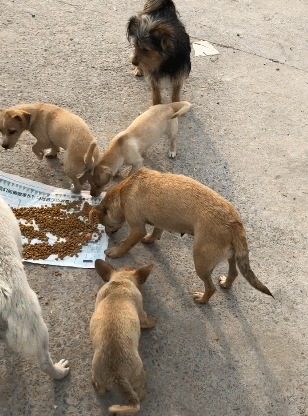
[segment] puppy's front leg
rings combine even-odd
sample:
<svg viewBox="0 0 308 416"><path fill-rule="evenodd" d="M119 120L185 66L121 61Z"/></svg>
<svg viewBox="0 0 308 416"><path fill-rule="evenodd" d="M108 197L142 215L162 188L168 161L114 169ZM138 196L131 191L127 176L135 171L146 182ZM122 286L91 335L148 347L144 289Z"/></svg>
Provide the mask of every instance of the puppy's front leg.
<svg viewBox="0 0 308 416"><path fill-rule="evenodd" d="M32 150L36 155L39 160L42 160L44 155L44 151L43 153L44 147L38 142L37 142L32 146Z"/></svg>
<svg viewBox="0 0 308 416"><path fill-rule="evenodd" d="M120 246L121 247L114 247L106 250L105 252L108 257L115 258L123 256L125 254L135 245L146 235L146 232L144 224L141 226L142 225L136 226L130 226L130 231L129 235L126 240L124 240Z"/></svg>
<svg viewBox="0 0 308 416"><path fill-rule="evenodd" d="M141 159L134 163L130 172L129 175L130 176L140 169L142 168L143 161L142 157Z"/></svg>
<svg viewBox="0 0 308 416"><path fill-rule="evenodd" d="M69 372L68 361L64 359L61 359L58 363L54 364L53 363L48 350L49 349L45 348L39 352L38 357L41 370L48 374L52 378L60 380L64 378L68 375Z"/></svg>

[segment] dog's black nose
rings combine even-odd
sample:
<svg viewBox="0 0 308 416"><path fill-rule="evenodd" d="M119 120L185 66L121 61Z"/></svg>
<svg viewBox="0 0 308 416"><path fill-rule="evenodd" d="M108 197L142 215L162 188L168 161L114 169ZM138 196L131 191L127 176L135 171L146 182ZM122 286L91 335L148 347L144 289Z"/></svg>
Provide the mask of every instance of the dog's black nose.
<svg viewBox="0 0 308 416"><path fill-rule="evenodd" d="M133 60L132 58L132 63L134 66L138 66L138 61L135 57Z"/></svg>
<svg viewBox="0 0 308 416"><path fill-rule="evenodd" d="M2 144L2 147L7 150L9 147L9 145L7 144Z"/></svg>

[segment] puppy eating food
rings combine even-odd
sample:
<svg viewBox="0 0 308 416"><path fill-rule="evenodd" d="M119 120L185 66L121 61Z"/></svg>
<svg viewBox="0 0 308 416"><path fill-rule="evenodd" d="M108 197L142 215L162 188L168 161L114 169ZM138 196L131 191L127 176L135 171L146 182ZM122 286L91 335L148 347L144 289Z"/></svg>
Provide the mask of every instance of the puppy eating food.
<svg viewBox="0 0 308 416"><path fill-rule="evenodd" d="M4 200L0 196L0 308L0 321L4 330L0 330L0 339L4 339L13 350L37 358L39 362L41 370L45 372L53 378L58 379L63 379L69 372L68 361L62 359L57 364L53 364L48 349L48 332L47 327L42 317L41 310L36 294L31 289L28 283L22 261L21 254L22 250L21 235L19 228L18 223L11 210Z"/></svg>
<svg viewBox="0 0 308 416"><path fill-rule="evenodd" d="M57 157L60 147L66 150L64 158L64 168L66 175L72 180L72 192L79 192L86 179L83 174L85 173L85 164L88 160L87 153L92 142L96 143L92 136L87 124L78 116L68 111L54 105L37 103L38 104L23 104L4 110L0 110L0 131L3 137L2 147L5 149L12 149L16 144L23 131L28 130L37 140L32 149L40 161L43 158L45 149L49 149L45 156L52 158ZM99 151L96 145L91 155L91 160L94 165L98 162L99 155Z"/></svg>
<svg viewBox="0 0 308 416"><path fill-rule="evenodd" d="M220 277L220 285L225 288L230 288L238 274L236 264L247 281L256 289L268 295L272 296L271 292L259 281L251 269L249 262L249 254L244 227L237 212L232 205L212 190L192 179L182 175L164 174L143 168L108 191L100 206L92 208L109 235L121 228L126 220L130 230L129 235L120 247L109 248L106 252L107 256L114 258L122 256L141 240L145 243L150 243L160 238L163 230L194 235L193 254L196 272L204 284L204 293L196 292L193 297L197 303L207 303L216 290L211 278L212 271L218 263L227 258L229 265L229 271L227 277ZM146 235L146 224L154 225L154 231L150 234Z"/></svg>
<svg viewBox="0 0 308 416"><path fill-rule="evenodd" d="M153 267L149 266L138 269L131 267L123 267L117 270L112 266L102 260L96 260L95 267L98 273L106 283L99 291L96 300L95 310L90 323L90 332L94 350L94 355L92 363L93 374L92 379L95 387L101 396L112 387L118 388L124 399L122 405L113 405L108 410L113 413L134 413L140 411L140 401L145 397L144 382L144 374L143 365L138 352L138 347L140 335L140 328L154 328L156 319L146 314L143 308L141 289Z"/></svg>
<svg viewBox="0 0 308 416"><path fill-rule="evenodd" d="M134 51L131 58L133 66L136 66L135 75L140 76L144 73L149 77L152 89L153 105L161 104L160 81L165 78L170 79L172 86L172 102L180 101L180 91L184 81L189 75L191 68L190 55L191 49L189 37L185 30L184 26L178 18L176 9L172 0L148 0L145 4L143 11L136 16L131 17L128 23L127 30L128 41L133 40Z"/></svg>
<svg viewBox="0 0 308 416"><path fill-rule="evenodd" d="M120 133L111 141L108 149L101 157L97 165L87 164L87 171L93 171L93 175L89 174L87 178L91 185L91 195L96 196L100 194L110 179L116 175L119 170L124 164L129 164L133 166L130 175L141 168L143 162L142 153L157 141L163 134L167 134L170 144L169 157L174 158L176 155L176 141L178 129L178 117L188 112L191 107L190 103L185 101L181 102L153 106L134 120L132 124L124 131ZM95 149L95 142L88 152L88 159L91 160L91 151Z"/></svg>

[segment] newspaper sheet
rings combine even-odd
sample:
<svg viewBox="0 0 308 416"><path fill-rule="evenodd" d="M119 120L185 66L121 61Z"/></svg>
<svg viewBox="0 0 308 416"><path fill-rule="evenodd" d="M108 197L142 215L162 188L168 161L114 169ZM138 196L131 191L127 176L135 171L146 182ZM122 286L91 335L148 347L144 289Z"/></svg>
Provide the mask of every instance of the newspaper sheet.
<svg viewBox="0 0 308 416"><path fill-rule="evenodd" d="M50 205L54 203L69 203L75 201L88 201L91 205L95 205L99 204L102 198L92 198L87 190L76 195L65 189L53 187L13 175L7 174L0 171L0 194L8 204L9 206L14 207L35 206ZM97 258L105 259L104 252L108 246L108 238L104 231L104 227L99 225L101 233L100 239L91 241L79 252L78 256L70 257L66 257L58 260L54 254L45 260L34 260L28 259L24 261L35 263L50 265L75 267L82 268L94 268L94 263Z"/></svg>

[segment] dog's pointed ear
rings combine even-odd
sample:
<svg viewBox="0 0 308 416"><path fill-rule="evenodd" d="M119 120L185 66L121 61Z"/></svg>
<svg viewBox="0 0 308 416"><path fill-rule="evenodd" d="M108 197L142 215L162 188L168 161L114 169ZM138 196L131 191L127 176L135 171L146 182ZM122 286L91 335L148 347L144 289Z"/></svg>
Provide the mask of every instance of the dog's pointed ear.
<svg viewBox="0 0 308 416"><path fill-rule="evenodd" d="M95 262L95 268L97 272L102 278L105 282L109 282L112 273L115 269L113 266L100 259L97 259Z"/></svg>
<svg viewBox="0 0 308 416"><path fill-rule="evenodd" d="M127 39L130 40L130 38L136 36L140 23L140 21L138 17L136 16L132 16L129 20L127 26Z"/></svg>
<svg viewBox="0 0 308 416"><path fill-rule="evenodd" d="M12 119L14 119L22 123L23 125L23 127L28 128L30 123L31 118L31 114L24 111L20 111L19 114L16 114L12 116Z"/></svg>
<svg viewBox="0 0 308 416"><path fill-rule="evenodd" d="M137 269L137 275L138 283L140 284L144 284L148 277L154 267L154 265L152 264L150 265L148 265L141 268Z"/></svg>
<svg viewBox="0 0 308 416"><path fill-rule="evenodd" d="M173 47L173 38L172 29L168 24L164 23L157 21L159 22L154 22L149 29L149 33L153 40L155 39L155 43L159 41L159 45L163 51L168 49L172 49Z"/></svg>
<svg viewBox="0 0 308 416"><path fill-rule="evenodd" d="M97 144L96 140L93 140L89 146L89 147L84 157L84 160L86 171L91 172L92 176L94 172L93 172L95 165L94 166L95 161L94 156L94 151L97 145Z"/></svg>
<svg viewBox="0 0 308 416"><path fill-rule="evenodd" d="M10 287L5 282L0 280L0 297L2 296L6 299L8 299L12 293L12 291Z"/></svg>

